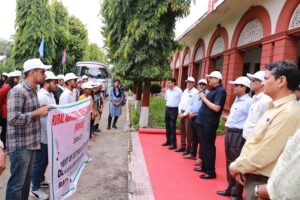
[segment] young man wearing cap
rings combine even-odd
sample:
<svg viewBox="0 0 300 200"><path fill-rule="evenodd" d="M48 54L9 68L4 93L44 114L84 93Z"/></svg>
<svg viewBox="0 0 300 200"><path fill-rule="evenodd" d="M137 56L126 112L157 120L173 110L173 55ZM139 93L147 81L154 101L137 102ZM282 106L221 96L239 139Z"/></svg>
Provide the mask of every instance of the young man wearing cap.
<svg viewBox="0 0 300 200"><path fill-rule="evenodd" d="M196 118L196 122L198 125L198 136L199 134L202 147L201 146L203 156L202 167L202 172L205 172L205 174L201 175L200 178L205 179L209 179L216 178L215 167L216 151L215 142L216 136L216 132L226 99L226 92L221 83L222 81L222 74L218 71L214 71L209 75L207 75L208 79L208 83L211 89L209 93L206 96L203 92L199 94L202 101L202 104L199 110Z"/></svg>
<svg viewBox="0 0 300 200"><path fill-rule="evenodd" d="M59 99L64 90L65 90L64 85L64 75L61 74L57 76L58 80L58 86L56 91L54 92L53 93L55 98L56 104L59 104Z"/></svg>
<svg viewBox="0 0 300 200"><path fill-rule="evenodd" d="M166 142L161 145L164 146L169 146L168 150L172 150L177 148L176 129L176 124L178 113L178 107L182 94L182 90L178 87L176 85L176 78L172 78L167 81L167 85L168 89L167 89L165 97L166 101L165 117L166 135Z"/></svg>
<svg viewBox="0 0 300 200"><path fill-rule="evenodd" d="M201 92L204 92L206 95L208 92L207 88L206 90L207 85L207 81L205 79L201 79L198 83L198 91L199 91L198 95L196 95L194 96L192 101L188 106L187 108L188 116L191 126L191 141L188 140L187 147L190 153L186 155L183 156L184 159L196 159L196 157L198 146L198 142L200 145L200 141L197 134L197 125L195 121L197 114L202 104L202 102L199 96L200 91ZM202 160L202 156L199 154L202 154L199 148L199 153L198 157L199 159L195 162L200 162L199 160L203 161Z"/></svg>
<svg viewBox="0 0 300 200"><path fill-rule="evenodd" d="M253 100L250 108L248 116L244 125L243 131L243 135L244 139L247 139L248 137L252 132L257 122L262 115L267 111L269 104L272 100L270 97L263 92L263 84L265 71L259 71L254 74L254 75L250 74L246 74L251 81L251 91L254 92Z"/></svg>
<svg viewBox="0 0 300 200"><path fill-rule="evenodd" d="M45 179L45 174L48 164L48 155L47 124L47 116L42 116L40 122L41 120L41 149L36 152L35 158L33 163L32 172L32 186L31 191L29 195L37 199L47 199L49 198L47 194L43 192L41 188L50 187L49 183ZM58 80L54 73L50 71L45 71L46 77L45 82L41 85L41 89L38 93L38 98L40 105L55 105L56 103L53 92L57 90L58 84Z"/></svg>
<svg viewBox="0 0 300 200"><path fill-rule="evenodd" d="M250 88L250 81L246 76L242 76L233 81L228 82L233 85L234 89L234 93L236 97L234 102L231 107L229 115L225 124L226 129L225 140L226 169L227 173L227 187L225 190L217 191L217 194L223 196L231 196L231 200L242 200L243 186L237 182L236 182L235 178L231 177L229 171L229 167L230 163L234 161L238 157L245 142L245 140L242 135L245 122L248 116L249 110L253 99L249 96Z"/></svg>
<svg viewBox="0 0 300 200"><path fill-rule="evenodd" d="M283 150L289 137L293 135L300 126L300 106L298 106L294 92L297 87L298 87L300 79L300 73L294 63L289 61L281 61L266 65L264 86L264 93L272 98L269 108L258 121L254 129L247 139L239 157L230 165L230 174L237 179L236 180L242 184L245 184L246 195L246 199L256 199L254 191L256 185L267 183L268 178L272 171L278 158Z"/></svg>
<svg viewBox="0 0 300 200"><path fill-rule="evenodd" d="M7 136L6 149L9 156L10 164L10 169L11 175L7 183L6 200L18 199L28 199L32 172L32 166L36 151L40 149L41 137L41 130L40 117L48 115L48 106L41 106L39 103L36 91L37 85L43 83L45 79L45 70L51 66L46 66L38 59L30 59L23 64L25 76L25 80L20 84L11 89L8 95L7 108Z"/></svg>
<svg viewBox="0 0 300 200"><path fill-rule="evenodd" d="M176 148L175 152L184 152L184 156L190 153L190 149L186 149L186 142L190 144L191 144L191 126L190 121L188 117L188 113L187 109L188 105L192 102L194 96L198 95L198 90L194 87L195 85L195 79L192 77L188 77L187 81L186 79L187 86L182 95L178 108L178 116L180 120L180 129L181 141L181 145L177 150Z"/></svg>
<svg viewBox="0 0 300 200"><path fill-rule="evenodd" d="M64 90L59 99L59 105L62 105L71 103L76 102L76 98L73 92L73 88L74 90L77 86L77 76L73 73L67 73L64 78L64 79L66 86L65 90Z"/></svg>

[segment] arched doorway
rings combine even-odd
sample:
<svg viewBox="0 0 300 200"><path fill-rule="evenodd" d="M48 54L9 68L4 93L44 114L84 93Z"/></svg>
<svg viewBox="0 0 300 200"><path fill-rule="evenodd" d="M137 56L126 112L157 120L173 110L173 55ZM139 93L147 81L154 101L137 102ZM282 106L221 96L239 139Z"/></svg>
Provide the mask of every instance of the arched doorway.
<svg viewBox="0 0 300 200"><path fill-rule="evenodd" d="M177 54L174 65L174 72L173 76L176 80L177 84L179 84L179 75L180 61L180 53L177 53Z"/></svg>
<svg viewBox="0 0 300 200"><path fill-rule="evenodd" d="M183 55L181 71L181 75L180 86L183 91L186 87L186 83L185 81L188 77L189 73L189 67L191 54L190 53L190 49L187 47L184 51Z"/></svg>
<svg viewBox="0 0 300 200"><path fill-rule="evenodd" d="M202 72L203 70L202 61L205 56L205 50L204 41L201 39L199 39L195 46L193 54L193 66L191 74L195 79L197 83L201 78L205 76Z"/></svg>

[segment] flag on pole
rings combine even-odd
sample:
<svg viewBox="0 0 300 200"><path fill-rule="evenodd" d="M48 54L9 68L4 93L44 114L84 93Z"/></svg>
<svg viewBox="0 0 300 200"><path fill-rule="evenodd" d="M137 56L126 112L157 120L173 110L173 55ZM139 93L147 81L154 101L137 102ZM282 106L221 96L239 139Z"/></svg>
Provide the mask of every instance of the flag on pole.
<svg viewBox="0 0 300 200"><path fill-rule="evenodd" d="M39 47L39 50L40 58L43 58L44 56L44 37L43 37Z"/></svg>
<svg viewBox="0 0 300 200"><path fill-rule="evenodd" d="M61 63L64 64L66 61L67 54L65 48L63 54L63 55Z"/></svg>

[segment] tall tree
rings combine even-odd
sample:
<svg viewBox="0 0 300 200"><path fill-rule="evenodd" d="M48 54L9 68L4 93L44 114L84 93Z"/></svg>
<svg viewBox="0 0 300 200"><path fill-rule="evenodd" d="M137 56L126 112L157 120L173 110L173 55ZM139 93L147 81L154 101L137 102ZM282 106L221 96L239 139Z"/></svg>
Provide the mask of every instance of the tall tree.
<svg viewBox="0 0 300 200"><path fill-rule="evenodd" d="M55 47L56 45L55 52L55 56L52 62L53 67L53 71L56 73L62 73L62 66L61 62L62 60L63 52L66 48L67 51L68 43L70 38L69 27L69 15L67 10L61 2L57 0L52 1L52 2L50 6L51 8L51 12L53 16L55 25Z"/></svg>
<svg viewBox="0 0 300 200"><path fill-rule="evenodd" d="M15 39L14 46L13 55L15 62L15 66L21 67L24 61L31 58L39 57L39 46L43 37L45 42L45 49L43 61L48 64L51 64L55 54L54 49L55 49L54 36L54 21L49 8L48 0L17 0L16 17L15 25L16 29Z"/></svg>
<svg viewBox="0 0 300 200"><path fill-rule="evenodd" d="M68 41L67 54L67 59L66 70L69 71L73 71L74 67L76 63L77 62L83 59L84 53L88 43L88 32L85 26L78 18L74 16L70 16L69 19L69 29L70 37Z"/></svg>
<svg viewBox="0 0 300 200"><path fill-rule="evenodd" d="M84 56L84 60L91 61L98 61L105 62L105 54L101 51L97 45L98 44L93 43L91 44L89 44L86 49Z"/></svg>
<svg viewBox="0 0 300 200"><path fill-rule="evenodd" d="M101 13L104 19L105 25L103 32L107 40L107 46L109 50L109 55L112 61L115 65L113 69L114 73L119 76L134 80L144 80L144 91L141 114L140 121L140 126L148 126L148 117L151 80L160 80L169 75L170 75L169 59L170 53L178 48L178 44L174 39L175 35L174 30L177 17L181 17L187 14L189 10L190 0L157 0L153 1L141 0L137 1L133 0L122 1L116 0L104 0Z"/></svg>

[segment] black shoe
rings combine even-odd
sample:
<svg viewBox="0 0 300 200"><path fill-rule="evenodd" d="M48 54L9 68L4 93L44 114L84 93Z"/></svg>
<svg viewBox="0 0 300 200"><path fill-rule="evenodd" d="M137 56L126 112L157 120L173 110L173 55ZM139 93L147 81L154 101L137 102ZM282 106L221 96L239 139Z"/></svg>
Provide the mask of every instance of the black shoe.
<svg viewBox="0 0 300 200"><path fill-rule="evenodd" d="M185 148L181 147L177 149L176 148L175 152L184 152L185 150Z"/></svg>
<svg viewBox="0 0 300 200"><path fill-rule="evenodd" d="M230 192L227 190L219 190L221 191L217 191L216 193L221 196L231 196Z"/></svg>
<svg viewBox="0 0 300 200"><path fill-rule="evenodd" d="M201 167L196 167L198 168L194 168L194 171L199 172L207 172Z"/></svg>
<svg viewBox="0 0 300 200"><path fill-rule="evenodd" d="M190 152L189 150L185 150L183 154L183 156L185 156L191 153Z"/></svg>
<svg viewBox="0 0 300 200"><path fill-rule="evenodd" d="M112 128L117 129L117 126L115 125L113 125Z"/></svg>
<svg viewBox="0 0 300 200"><path fill-rule="evenodd" d="M176 146L171 145L171 147L170 145L168 149L170 150L173 150L177 148Z"/></svg>
<svg viewBox="0 0 300 200"><path fill-rule="evenodd" d="M199 176L201 177L199 178L204 179L212 179L216 178L216 174L207 174L207 173Z"/></svg>
<svg viewBox="0 0 300 200"><path fill-rule="evenodd" d="M171 144L166 142L164 143L162 143L161 146L169 146Z"/></svg>
<svg viewBox="0 0 300 200"><path fill-rule="evenodd" d="M107 126L107 130L110 130L111 129L110 126Z"/></svg>

